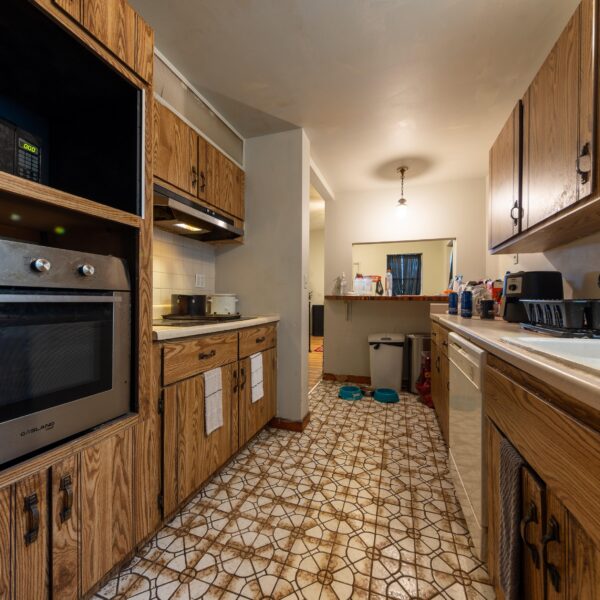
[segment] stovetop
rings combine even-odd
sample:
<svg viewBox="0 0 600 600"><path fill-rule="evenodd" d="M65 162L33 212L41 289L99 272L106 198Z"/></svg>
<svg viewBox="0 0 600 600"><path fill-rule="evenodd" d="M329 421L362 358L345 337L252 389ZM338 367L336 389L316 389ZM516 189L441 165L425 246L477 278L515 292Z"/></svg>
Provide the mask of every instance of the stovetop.
<svg viewBox="0 0 600 600"><path fill-rule="evenodd" d="M191 327L195 326L219 323L243 321L252 318L250 317L243 317L238 314L232 315L206 315L202 316L182 315L163 315L162 319L153 320L153 327Z"/></svg>

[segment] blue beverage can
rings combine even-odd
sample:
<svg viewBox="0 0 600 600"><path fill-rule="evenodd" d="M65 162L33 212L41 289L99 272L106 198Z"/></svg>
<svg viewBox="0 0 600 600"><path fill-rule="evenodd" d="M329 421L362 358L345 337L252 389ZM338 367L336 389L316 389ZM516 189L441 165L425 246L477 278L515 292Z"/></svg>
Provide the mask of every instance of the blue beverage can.
<svg viewBox="0 0 600 600"><path fill-rule="evenodd" d="M458 293L454 292L450 292L448 298L448 314L453 315L458 315Z"/></svg>
<svg viewBox="0 0 600 600"><path fill-rule="evenodd" d="M461 316L465 318L472 318L473 302L473 296L471 291L464 290L462 294L461 299Z"/></svg>

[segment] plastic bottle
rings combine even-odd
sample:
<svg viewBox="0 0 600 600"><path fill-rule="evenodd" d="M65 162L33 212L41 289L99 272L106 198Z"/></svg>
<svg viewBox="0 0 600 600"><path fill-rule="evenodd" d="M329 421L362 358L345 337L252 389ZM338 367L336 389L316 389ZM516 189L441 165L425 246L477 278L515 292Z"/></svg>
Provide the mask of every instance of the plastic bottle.
<svg viewBox="0 0 600 600"><path fill-rule="evenodd" d="M388 296L392 296L393 294L393 276L391 270L392 269L387 269L387 271L385 277L385 287L386 295Z"/></svg>
<svg viewBox="0 0 600 600"><path fill-rule="evenodd" d="M340 294L342 295L346 295L348 290L347 282L346 277L344 272L343 271L341 276L340 283Z"/></svg>

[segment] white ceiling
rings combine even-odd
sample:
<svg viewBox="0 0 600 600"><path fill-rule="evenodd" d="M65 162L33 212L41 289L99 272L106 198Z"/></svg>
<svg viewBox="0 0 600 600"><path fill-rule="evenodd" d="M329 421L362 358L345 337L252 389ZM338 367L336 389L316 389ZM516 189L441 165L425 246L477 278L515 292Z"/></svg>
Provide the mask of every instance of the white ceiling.
<svg viewBox="0 0 600 600"><path fill-rule="evenodd" d="M395 169L402 162L412 167L406 177L420 183L485 175L488 149L511 109L528 84L580 0L171 0L130 0L155 29L157 46L246 137L261 135L295 126L304 126L311 141L312 155L334 191L365 190L399 185Z"/></svg>

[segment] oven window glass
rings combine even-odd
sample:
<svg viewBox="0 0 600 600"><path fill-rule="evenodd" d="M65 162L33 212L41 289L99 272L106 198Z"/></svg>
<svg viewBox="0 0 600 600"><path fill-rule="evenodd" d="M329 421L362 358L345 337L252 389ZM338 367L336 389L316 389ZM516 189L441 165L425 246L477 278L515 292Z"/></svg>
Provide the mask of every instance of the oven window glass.
<svg viewBox="0 0 600 600"><path fill-rule="evenodd" d="M112 386L113 305L109 302L37 303L0 303L0 421L5 421L109 390Z"/></svg>

